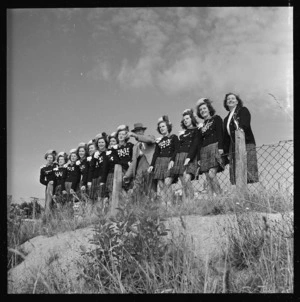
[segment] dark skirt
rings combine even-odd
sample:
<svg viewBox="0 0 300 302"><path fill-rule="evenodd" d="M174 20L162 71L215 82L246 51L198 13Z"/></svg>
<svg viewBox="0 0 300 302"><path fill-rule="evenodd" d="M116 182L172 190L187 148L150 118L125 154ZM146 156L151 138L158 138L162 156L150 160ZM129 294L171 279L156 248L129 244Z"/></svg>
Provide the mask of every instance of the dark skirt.
<svg viewBox="0 0 300 302"><path fill-rule="evenodd" d="M181 152L176 155L173 168L171 170L172 176L182 176L185 170L186 173L193 175L191 176L195 176L197 168L197 160L196 156L192 162L191 160L187 166L184 166L184 163L186 158L188 154L187 152Z"/></svg>
<svg viewBox="0 0 300 302"><path fill-rule="evenodd" d="M222 157L218 149L218 142L209 145L201 148L200 151L200 171L201 173L208 172L210 168L218 168L217 172L221 172L224 171L224 162Z"/></svg>
<svg viewBox="0 0 300 302"><path fill-rule="evenodd" d="M108 172L106 183L106 189L108 193L112 193L113 187L114 172L110 172L109 174Z"/></svg>
<svg viewBox="0 0 300 302"><path fill-rule="evenodd" d="M157 157L154 168L154 174L153 179L163 180L168 177L171 177L171 170L168 170L168 166L170 161L170 157Z"/></svg>
<svg viewBox="0 0 300 302"><path fill-rule="evenodd" d="M254 183L259 182L258 172L257 155L256 148L255 144L246 144L247 162L247 183ZM230 159L229 161L230 167L229 165L230 179L231 184L235 185L236 184L235 171L235 165L236 167L235 158L235 152L231 152L235 149L235 145L231 143L230 145L229 152Z"/></svg>

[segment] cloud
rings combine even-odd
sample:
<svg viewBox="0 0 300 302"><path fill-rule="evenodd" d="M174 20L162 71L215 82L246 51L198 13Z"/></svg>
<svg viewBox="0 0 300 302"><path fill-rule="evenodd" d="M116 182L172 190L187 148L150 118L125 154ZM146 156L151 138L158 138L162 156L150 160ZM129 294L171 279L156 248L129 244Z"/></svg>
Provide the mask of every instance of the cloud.
<svg viewBox="0 0 300 302"><path fill-rule="evenodd" d="M111 69L109 64L108 61L98 59L97 58L96 63L92 69L86 73L86 76L88 80L98 81L103 80L109 80L111 76Z"/></svg>

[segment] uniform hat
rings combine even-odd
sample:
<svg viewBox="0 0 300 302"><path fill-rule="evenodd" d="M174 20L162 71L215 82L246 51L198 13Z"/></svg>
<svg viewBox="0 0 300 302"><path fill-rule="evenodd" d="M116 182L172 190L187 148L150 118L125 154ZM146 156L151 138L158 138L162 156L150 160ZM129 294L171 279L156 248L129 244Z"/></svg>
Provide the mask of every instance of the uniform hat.
<svg viewBox="0 0 300 302"><path fill-rule="evenodd" d="M60 152L59 152L57 156L57 161L59 158L60 157L64 157L65 161L67 158L68 157L66 152L62 151Z"/></svg>
<svg viewBox="0 0 300 302"><path fill-rule="evenodd" d="M69 155L73 154L71 153L76 153L77 149L75 148L74 148L70 150Z"/></svg>
<svg viewBox="0 0 300 302"><path fill-rule="evenodd" d="M80 144L79 142L78 149L81 147L82 147L86 148L87 146L87 144L83 142L81 142Z"/></svg>
<svg viewBox="0 0 300 302"><path fill-rule="evenodd" d="M129 131L129 127L126 125L121 125L117 127L117 132L125 130L123 131Z"/></svg>
<svg viewBox="0 0 300 302"><path fill-rule="evenodd" d="M201 104L206 103L204 101L208 99L206 98L201 98L197 101L196 106L197 107L201 105Z"/></svg>
<svg viewBox="0 0 300 302"><path fill-rule="evenodd" d="M134 125L134 129L130 131L134 132L138 130L142 130L140 129L145 130L148 128L146 127L144 127L142 123L135 123Z"/></svg>
<svg viewBox="0 0 300 302"><path fill-rule="evenodd" d="M107 144L107 134L104 132L101 133L97 134L95 137L94 141L97 146L97 144L99 139L102 138L104 139Z"/></svg>
<svg viewBox="0 0 300 302"><path fill-rule="evenodd" d="M90 145L94 144L94 141L92 140L90 140L87 144L88 149Z"/></svg>
<svg viewBox="0 0 300 302"><path fill-rule="evenodd" d="M49 150L45 153L44 157L46 160L49 154L53 155L53 159L55 160L56 154L57 154L55 150L51 149Z"/></svg>
<svg viewBox="0 0 300 302"><path fill-rule="evenodd" d="M108 137L109 141L111 138L117 138L117 132L112 132Z"/></svg>
<svg viewBox="0 0 300 302"><path fill-rule="evenodd" d="M158 123L165 122L169 124L171 124L167 115L164 115L158 119Z"/></svg>
<svg viewBox="0 0 300 302"><path fill-rule="evenodd" d="M187 114L191 114L192 116L193 112L193 109L185 109L182 114L183 115Z"/></svg>

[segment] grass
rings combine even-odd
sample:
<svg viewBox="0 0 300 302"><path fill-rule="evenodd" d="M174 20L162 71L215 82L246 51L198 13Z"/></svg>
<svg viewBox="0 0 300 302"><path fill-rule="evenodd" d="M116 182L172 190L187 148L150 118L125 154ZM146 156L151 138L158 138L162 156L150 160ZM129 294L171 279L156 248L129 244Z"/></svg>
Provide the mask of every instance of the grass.
<svg viewBox="0 0 300 302"><path fill-rule="evenodd" d="M55 280L55 276L46 279L32 280L29 292L41 293L199 293L293 293L293 265L293 217L284 213L293 211L292 199L284 193L272 193L264 192L259 194L250 194L244 200L233 194L210 199L198 198L186 203L178 200L172 204L164 205L156 198L140 197L138 203L131 203L131 196L124 197L120 205L120 211L115 218L105 217L102 211L88 206L84 209L83 218L79 223L74 221L71 207L67 206L55 211L48 217L41 213L38 223L24 226L24 222L20 217L14 216L9 220L8 239L10 251L8 255L8 270L22 261L22 252L19 247L25 241L38 235L52 236L58 233L93 225L95 229L93 243L98 246L93 252L87 252L83 247L81 256L85 264L81 266L81 278L86 281L81 289L71 288ZM220 245L220 252L218 256L205 260L197 257L193 246L187 237L184 215L219 215L222 214L231 214L225 227L226 245ZM181 233L175 237L168 237L164 222L168 217L181 217ZM263 213L281 213L282 221L270 222Z"/></svg>

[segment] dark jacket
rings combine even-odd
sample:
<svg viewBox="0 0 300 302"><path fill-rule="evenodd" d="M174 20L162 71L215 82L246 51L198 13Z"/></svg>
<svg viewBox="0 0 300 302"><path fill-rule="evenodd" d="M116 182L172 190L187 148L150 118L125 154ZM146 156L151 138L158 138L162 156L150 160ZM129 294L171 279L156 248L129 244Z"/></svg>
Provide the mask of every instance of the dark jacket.
<svg viewBox="0 0 300 302"><path fill-rule="evenodd" d="M93 180L91 179L96 179L101 176L101 182L104 182L105 184L106 180L105 175L107 175L108 163L108 159L106 155L106 151L101 151L103 152L97 151L93 154L90 164L88 174L88 182L90 182Z"/></svg>
<svg viewBox="0 0 300 302"><path fill-rule="evenodd" d="M157 143L156 141L156 145L151 164L151 166L154 166L156 161L157 157L170 157L170 161L173 160L174 162L176 153L179 147L179 141L178 137L174 134L173 134L169 136L170 137L166 136L162 137Z"/></svg>
<svg viewBox="0 0 300 302"><path fill-rule="evenodd" d="M234 144L235 140L235 133L236 127L234 122L234 118L238 123L239 127L243 129L245 134L245 140L246 144L250 144L251 143L256 144L250 123L251 123L251 115L249 111L246 107L240 107L235 110L229 126L230 130L230 136L228 133L227 128L227 124L230 113L230 111L226 117L225 116L224 123L224 152L225 154L229 153L229 148L231 140Z"/></svg>
<svg viewBox="0 0 300 302"><path fill-rule="evenodd" d="M200 149L211 144L218 142L218 149L223 149L223 122L220 116L218 115L214 115L214 116L204 122L202 127L199 129L197 134L195 137L189 152L187 156L192 161L197 153L197 159L201 158L200 157Z"/></svg>
<svg viewBox="0 0 300 302"><path fill-rule="evenodd" d="M56 186L57 186L61 185L61 187L64 179L65 179L66 167L62 166L61 167L57 165L53 170L55 175L56 183L55 182Z"/></svg>
<svg viewBox="0 0 300 302"><path fill-rule="evenodd" d="M73 164L71 163L65 165L66 169L66 171L63 182L62 183L62 190L65 190L65 182L71 182L71 188L75 191L79 183L81 174L80 173L80 169L78 164L76 163Z"/></svg>
<svg viewBox="0 0 300 302"><path fill-rule="evenodd" d="M85 159L80 159L79 162L80 174L81 176L82 186L86 186L87 184L88 177L89 165L89 161L88 163L87 158L83 158Z"/></svg>
<svg viewBox="0 0 300 302"><path fill-rule="evenodd" d="M116 150L118 155L119 160L119 164L127 171L128 167L129 169L129 164L131 164L132 160L133 150L133 146L134 146L131 142L127 142L125 145L119 146L118 146Z"/></svg>
<svg viewBox="0 0 300 302"><path fill-rule="evenodd" d="M43 165L41 168L40 173L40 183L46 186L48 185L49 181L53 181L54 182L54 186L52 187L55 187L55 184L56 180L55 175L53 169L58 166L57 165L55 162L54 164L46 166L47 165Z"/></svg>
<svg viewBox="0 0 300 302"><path fill-rule="evenodd" d="M103 179L105 179L106 181L108 173L114 173L114 168L115 164L119 164L119 158L116 149L112 148L108 150L107 149L106 154L108 162L108 166L106 170L103 173Z"/></svg>

